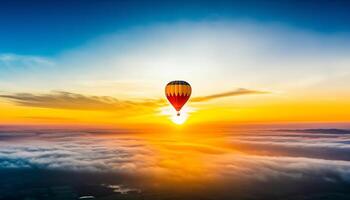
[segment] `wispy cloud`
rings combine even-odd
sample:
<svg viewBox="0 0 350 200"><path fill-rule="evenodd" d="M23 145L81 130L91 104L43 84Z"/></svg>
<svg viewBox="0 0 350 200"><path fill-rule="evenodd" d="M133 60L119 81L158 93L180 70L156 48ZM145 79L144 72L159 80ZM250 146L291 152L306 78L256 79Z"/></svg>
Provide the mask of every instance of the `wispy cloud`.
<svg viewBox="0 0 350 200"><path fill-rule="evenodd" d="M242 88L239 88L239 89L232 91L220 93L209 95L205 96L195 97L190 100L193 102L201 102L215 99L220 98L235 96L247 95L254 94L264 94L268 93L268 92L253 90L246 89Z"/></svg>
<svg viewBox="0 0 350 200"><path fill-rule="evenodd" d="M0 54L0 66L15 66L17 67L43 65L51 65L55 64L50 60L46 58L38 56L32 56L13 54L8 54L10 53L6 54Z"/></svg>
<svg viewBox="0 0 350 200"><path fill-rule="evenodd" d="M96 110L113 111L123 109L128 109L144 107L154 107L159 105L164 101L158 100L152 100L154 99L136 101L126 100L119 100L113 97L107 96L92 96L80 94L61 91L55 91L48 94L42 94L20 93L5 95L0 95L0 99L1 98L7 99L21 106L37 107L48 108L67 109L86 110Z"/></svg>

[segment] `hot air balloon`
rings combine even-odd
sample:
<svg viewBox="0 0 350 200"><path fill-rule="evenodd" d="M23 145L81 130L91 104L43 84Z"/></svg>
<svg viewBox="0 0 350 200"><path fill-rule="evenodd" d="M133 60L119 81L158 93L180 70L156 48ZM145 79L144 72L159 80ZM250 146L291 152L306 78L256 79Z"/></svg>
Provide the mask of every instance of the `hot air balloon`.
<svg viewBox="0 0 350 200"><path fill-rule="evenodd" d="M165 88L165 93L167 98L172 105L175 109L177 112L178 117L180 115L180 111L181 109L188 100L190 98L191 92L191 88L190 84L185 81L175 80L177 81L172 81L167 84Z"/></svg>

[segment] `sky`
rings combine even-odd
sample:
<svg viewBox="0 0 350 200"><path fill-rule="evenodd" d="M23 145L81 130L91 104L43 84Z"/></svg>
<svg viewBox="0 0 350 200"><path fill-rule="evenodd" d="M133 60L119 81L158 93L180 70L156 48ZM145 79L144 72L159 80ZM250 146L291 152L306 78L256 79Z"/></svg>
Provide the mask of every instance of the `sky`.
<svg viewBox="0 0 350 200"><path fill-rule="evenodd" d="M0 1L0 199L41 199L54 198L138 199L349 199L350 173L350 24L349 1L292 1L288 0L270 1L128 1L49 1L35 0L31 1ZM165 85L172 80L183 80L191 84L193 94L178 116L165 97Z"/></svg>
<svg viewBox="0 0 350 200"><path fill-rule="evenodd" d="M185 80L192 85L192 97L182 111L183 126L207 124L212 126L249 124L308 123L347 123L350 119L350 69L350 18L348 1L247 1L243 3L237 1L91 1L36 1L2 1L0 5L0 108L0 120L2 125L82 125L123 127L127 128L157 126L174 126L174 110L165 99L164 87L171 80Z"/></svg>

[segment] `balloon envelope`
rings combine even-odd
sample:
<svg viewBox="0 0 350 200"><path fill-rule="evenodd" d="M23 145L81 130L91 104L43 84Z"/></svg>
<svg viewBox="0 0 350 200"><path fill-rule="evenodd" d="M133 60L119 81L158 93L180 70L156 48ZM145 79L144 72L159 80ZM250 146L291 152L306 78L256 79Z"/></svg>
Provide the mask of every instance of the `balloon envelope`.
<svg viewBox="0 0 350 200"><path fill-rule="evenodd" d="M188 100L190 98L191 92L191 88L190 84L185 81L175 80L177 81L172 81L167 84L165 88L165 93L167 98L174 108L179 112L184 105Z"/></svg>

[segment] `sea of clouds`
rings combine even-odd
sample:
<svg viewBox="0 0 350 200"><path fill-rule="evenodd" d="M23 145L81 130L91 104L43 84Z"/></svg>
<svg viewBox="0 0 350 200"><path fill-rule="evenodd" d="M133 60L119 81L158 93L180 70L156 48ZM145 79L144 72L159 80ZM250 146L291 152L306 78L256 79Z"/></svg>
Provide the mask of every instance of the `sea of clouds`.
<svg viewBox="0 0 350 200"><path fill-rule="evenodd" d="M175 184L180 183L194 184L199 182L207 184L215 183L213 188L233 187L242 191L246 191L241 187L247 188L259 185L276 188L276 184L283 191L300 187L332 188L340 188L337 186L350 184L350 131L335 129L289 130L266 130L229 132L208 136L197 141L167 137L155 137L144 134L125 133L108 130L43 130L23 131L13 130L2 130L0 134L0 170L17 169L34 169L72 172L103 173L117 174L136 178L139 182L148 183L147 187L163 183ZM271 189L260 192L271 192Z"/></svg>

